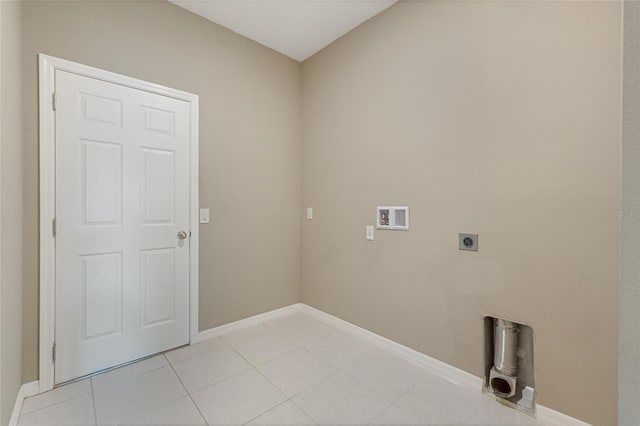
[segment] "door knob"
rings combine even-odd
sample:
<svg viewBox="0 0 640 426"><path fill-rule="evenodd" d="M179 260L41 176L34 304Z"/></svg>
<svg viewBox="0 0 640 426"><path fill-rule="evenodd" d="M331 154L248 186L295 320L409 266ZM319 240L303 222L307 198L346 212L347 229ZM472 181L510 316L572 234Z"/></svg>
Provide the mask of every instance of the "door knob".
<svg viewBox="0 0 640 426"><path fill-rule="evenodd" d="M187 238L187 233L184 231L179 231L177 234L177 238L181 240L183 240Z"/></svg>

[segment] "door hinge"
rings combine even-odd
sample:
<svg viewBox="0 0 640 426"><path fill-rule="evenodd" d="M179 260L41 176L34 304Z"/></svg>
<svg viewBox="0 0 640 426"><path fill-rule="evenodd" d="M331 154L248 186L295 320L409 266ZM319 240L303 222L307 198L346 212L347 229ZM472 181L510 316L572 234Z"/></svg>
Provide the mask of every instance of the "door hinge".
<svg viewBox="0 0 640 426"><path fill-rule="evenodd" d="M57 97L55 92L53 93L52 94L52 109L55 111L57 108Z"/></svg>
<svg viewBox="0 0 640 426"><path fill-rule="evenodd" d="M57 222L56 218L53 218L52 223L52 232L54 239L57 235Z"/></svg>
<svg viewBox="0 0 640 426"><path fill-rule="evenodd" d="M52 359L55 364L56 358L56 343L54 342L52 346Z"/></svg>

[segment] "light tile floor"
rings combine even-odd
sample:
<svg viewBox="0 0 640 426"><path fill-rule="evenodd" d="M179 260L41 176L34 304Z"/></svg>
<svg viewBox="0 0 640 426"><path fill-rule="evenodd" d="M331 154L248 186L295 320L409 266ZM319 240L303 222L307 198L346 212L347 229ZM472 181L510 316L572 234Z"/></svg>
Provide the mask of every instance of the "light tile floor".
<svg viewBox="0 0 640 426"><path fill-rule="evenodd" d="M466 424L537 425L548 424L501 405L489 396L467 390L447 380L300 313L295 313L195 345L179 348L154 357L73 383L25 400L18 426L75 425L118 425L125 424L148 425L307 425L453 425Z"/></svg>

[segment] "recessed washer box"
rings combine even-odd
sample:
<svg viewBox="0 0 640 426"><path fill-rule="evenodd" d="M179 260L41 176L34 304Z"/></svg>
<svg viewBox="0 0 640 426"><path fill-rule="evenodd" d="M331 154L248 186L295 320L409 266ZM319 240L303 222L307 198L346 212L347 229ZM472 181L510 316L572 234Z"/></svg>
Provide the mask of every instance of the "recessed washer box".
<svg viewBox="0 0 640 426"><path fill-rule="evenodd" d="M398 230L409 230L409 206L381 206L377 208L377 220L376 218L377 229Z"/></svg>

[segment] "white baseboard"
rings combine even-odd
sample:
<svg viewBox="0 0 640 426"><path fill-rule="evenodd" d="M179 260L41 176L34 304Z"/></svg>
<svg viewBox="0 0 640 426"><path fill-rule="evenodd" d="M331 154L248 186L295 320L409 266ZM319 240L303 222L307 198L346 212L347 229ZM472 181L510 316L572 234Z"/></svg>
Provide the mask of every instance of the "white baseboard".
<svg viewBox="0 0 640 426"><path fill-rule="evenodd" d="M319 320L348 334L361 338L385 351L395 355L444 378L466 388L472 388L478 390L482 388L482 379L478 377L412 349L365 329L305 304L303 304L301 311Z"/></svg>
<svg viewBox="0 0 640 426"><path fill-rule="evenodd" d="M577 426L593 426L588 423L582 421L554 410L542 405L537 404L537 408L538 418L550 424L558 425Z"/></svg>
<svg viewBox="0 0 640 426"><path fill-rule="evenodd" d="M22 385L19 389L14 405L11 417L9 422L9 426L17 426L20 414L22 409L23 403L25 398L35 395L39 393L39 381L34 381Z"/></svg>
<svg viewBox="0 0 640 426"><path fill-rule="evenodd" d="M385 351L403 359L442 377L449 381L469 390L476 392L481 392L483 382L481 378L379 335L370 331L303 303L295 304L213 328L200 332L192 344L200 342L231 332L239 330L276 318L298 312L302 312L328 325L338 329L347 334L357 337L370 343ZM544 406L537 404L537 418L547 424L552 425L575 426L592 426L584 422Z"/></svg>
<svg viewBox="0 0 640 426"><path fill-rule="evenodd" d="M386 351L427 370L463 387L472 391L480 392L483 382L481 378L405 346L341 319L305 304L301 304L301 311L326 324L337 328L343 332L362 339ZM537 418L546 424L555 425L578 426L590 426L589 424L541 405L537 403Z"/></svg>
<svg viewBox="0 0 640 426"><path fill-rule="evenodd" d="M240 330L262 322L301 311L301 303L297 303L253 316L199 332L195 340L191 344L199 343L205 340L211 339L227 333Z"/></svg>

